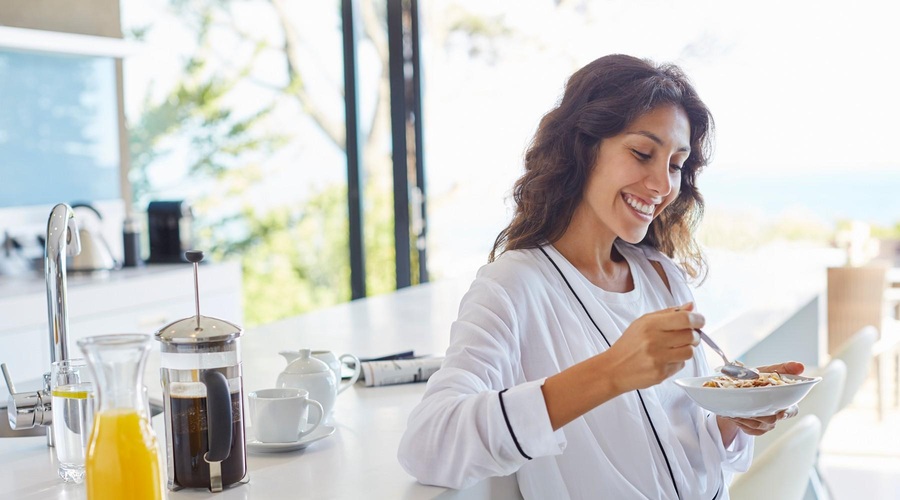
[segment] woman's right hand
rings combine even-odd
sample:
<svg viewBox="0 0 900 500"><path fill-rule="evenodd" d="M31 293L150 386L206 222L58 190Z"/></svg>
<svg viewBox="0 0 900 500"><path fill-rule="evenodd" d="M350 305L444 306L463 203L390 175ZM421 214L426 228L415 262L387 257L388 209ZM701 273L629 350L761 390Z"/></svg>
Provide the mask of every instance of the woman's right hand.
<svg viewBox="0 0 900 500"><path fill-rule="evenodd" d="M694 349L699 343L699 335L693 330L704 326L705 320L702 315L693 311L693 302L682 306L665 309L647 314L634 321L623 333L622 337L612 345L610 349L601 355L615 375L614 383L618 391L623 393L656 385L683 368L686 360L691 359Z"/></svg>
<svg viewBox="0 0 900 500"><path fill-rule="evenodd" d="M703 316L693 311L693 303L658 311L644 315L633 322L623 333L622 337L606 351L570 367L557 374L547 378L542 389L552 427L556 430L599 405L624 393L658 384L684 367L685 361L693 356L693 348L699 344L699 336L693 329L703 327L705 322Z"/></svg>

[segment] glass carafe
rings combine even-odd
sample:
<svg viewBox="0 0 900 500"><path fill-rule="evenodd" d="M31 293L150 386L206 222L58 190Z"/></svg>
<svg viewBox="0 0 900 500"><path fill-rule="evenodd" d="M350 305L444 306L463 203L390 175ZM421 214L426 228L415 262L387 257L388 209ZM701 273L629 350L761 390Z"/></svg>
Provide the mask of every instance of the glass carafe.
<svg viewBox="0 0 900 500"><path fill-rule="evenodd" d="M88 499L162 499L159 465L159 452L156 437L151 427L143 394L143 372L150 346L150 336L141 334L115 334L90 337L79 340L78 345L84 353L94 375L97 391L97 406L85 461L85 480Z"/></svg>

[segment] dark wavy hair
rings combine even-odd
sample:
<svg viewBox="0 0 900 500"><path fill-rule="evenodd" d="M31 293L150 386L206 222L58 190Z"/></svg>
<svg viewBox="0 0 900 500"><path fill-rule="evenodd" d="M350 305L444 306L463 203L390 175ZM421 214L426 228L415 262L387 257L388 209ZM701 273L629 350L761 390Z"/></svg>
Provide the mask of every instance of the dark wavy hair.
<svg viewBox="0 0 900 500"><path fill-rule="evenodd" d="M554 242L562 236L583 196L586 183L603 139L617 135L638 117L661 105L672 104L683 108L689 120L691 153L683 166L679 196L651 223L642 244L655 248L679 262L692 279L705 274L706 264L693 233L703 214L704 201L696 186L696 178L710 156L714 124L711 114L682 70L673 64L660 64L626 55L607 55L592 62L570 76L559 104L543 117L524 158L525 173L516 182L513 188L515 211L512 221L497 237L489 257L490 262L506 250L535 248L548 242Z"/></svg>

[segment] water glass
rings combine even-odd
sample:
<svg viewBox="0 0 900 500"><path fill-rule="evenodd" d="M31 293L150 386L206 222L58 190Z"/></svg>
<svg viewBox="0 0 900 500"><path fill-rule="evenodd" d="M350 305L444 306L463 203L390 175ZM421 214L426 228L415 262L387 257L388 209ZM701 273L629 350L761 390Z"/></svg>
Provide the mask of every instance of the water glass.
<svg viewBox="0 0 900 500"><path fill-rule="evenodd" d="M84 481L86 451L93 421L94 409L94 389L89 368L84 359L71 359L51 363L51 383L53 426L56 453L59 464L58 475L66 482L80 483Z"/></svg>

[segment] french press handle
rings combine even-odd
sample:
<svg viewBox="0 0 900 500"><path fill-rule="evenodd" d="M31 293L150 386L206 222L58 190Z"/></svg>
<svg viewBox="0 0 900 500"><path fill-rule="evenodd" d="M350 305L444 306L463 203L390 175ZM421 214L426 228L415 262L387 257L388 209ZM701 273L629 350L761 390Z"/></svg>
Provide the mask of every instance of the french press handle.
<svg viewBox="0 0 900 500"><path fill-rule="evenodd" d="M221 462L229 458L233 435L233 413L230 389L226 377L220 372L213 370L205 370L203 377L203 381L206 386L207 395L208 450L203 459L210 465L210 489L214 492L222 490Z"/></svg>

